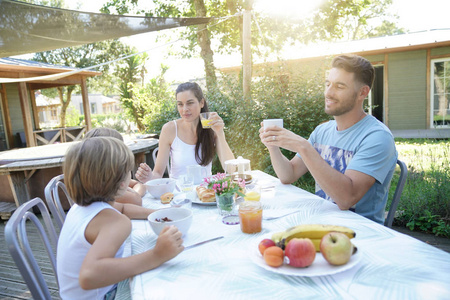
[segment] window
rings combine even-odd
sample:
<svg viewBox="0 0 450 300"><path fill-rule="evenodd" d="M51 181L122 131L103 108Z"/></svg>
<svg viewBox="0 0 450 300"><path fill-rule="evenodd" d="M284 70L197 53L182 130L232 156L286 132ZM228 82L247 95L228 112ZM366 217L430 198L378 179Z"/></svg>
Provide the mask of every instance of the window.
<svg viewBox="0 0 450 300"><path fill-rule="evenodd" d="M431 121L430 128L450 128L450 58L446 59L432 60L431 71L431 88Z"/></svg>
<svg viewBox="0 0 450 300"><path fill-rule="evenodd" d="M92 114L96 114L97 112L97 104L95 103L91 103L91 112Z"/></svg>

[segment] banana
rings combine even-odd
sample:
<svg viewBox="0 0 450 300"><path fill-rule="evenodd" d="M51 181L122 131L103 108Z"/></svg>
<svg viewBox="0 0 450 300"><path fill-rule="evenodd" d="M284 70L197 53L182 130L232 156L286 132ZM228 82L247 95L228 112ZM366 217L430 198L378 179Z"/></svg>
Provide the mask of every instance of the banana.
<svg viewBox="0 0 450 300"><path fill-rule="evenodd" d="M283 249L290 240L294 238L308 238L312 240L315 245L317 250L321 240L323 236L329 232L341 232L345 234L350 238L355 237L356 233L351 229L347 227L335 225L311 224L302 224L290 228L285 231L272 234L272 239L277 245ZM313 240L319 240L316 242Z"/></svg>

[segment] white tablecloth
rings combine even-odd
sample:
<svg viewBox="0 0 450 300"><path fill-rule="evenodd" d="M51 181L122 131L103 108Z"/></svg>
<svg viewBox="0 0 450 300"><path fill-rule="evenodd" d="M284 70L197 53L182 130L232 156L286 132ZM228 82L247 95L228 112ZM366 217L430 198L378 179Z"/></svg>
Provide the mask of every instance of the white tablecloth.
<svg viewBox="0 0 450 300"><path fill-rule="evenodd" d="M193 204L194 219L189 232L184 239L184 245L189 245L207 238L223 235L225 238L184 251L176 257L154 270L148 271L129 280L132 299L303 299L442 299L450 299L450 254L410 237L380 225L349 211L340 211L337 206L312 194L290 185L283 185L275 178L259 171L253 171L253 175L263 187L274 186L274 188L263 191L261 200L264 210L264 216L280 214L289 210L300 210L299 212L276 220L263 221L263 231L257 234L245 234L241 232L239 225L226 225L222 223L216 207ZM251 255L255 255L255 247L262 238L295 225L310 223L342 225L352 228L356 233L356 237L352 240L359 250L360 260L348 270L332 275L317 276L313 277L284 275L263 269L252 261ZM134 219L131 237L131 253L137 254L153 247L157 237L152 231L148 222ZM144 206L154 208L165 207L147 194L144 198Z"/></svg>

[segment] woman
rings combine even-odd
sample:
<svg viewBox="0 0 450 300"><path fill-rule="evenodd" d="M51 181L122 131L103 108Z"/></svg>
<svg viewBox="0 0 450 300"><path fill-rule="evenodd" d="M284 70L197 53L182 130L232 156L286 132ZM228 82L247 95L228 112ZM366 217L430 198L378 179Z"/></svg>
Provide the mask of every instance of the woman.
<svg viewBox="0 0 450 300"><path fill-rule="evenodd" d="M171 167L169 172L169 176L176 179L185 174L187 166L196 164L206 167L209 175L211 174L212 161L216 152L224 169L224 162L235 158L225 138L224 129L224 122L216 112L211 113L211 129L203 129L200 120L200 113L209 111L206 100L200 87L197 83L187 82L178 86L176 90L176 98L178 111L181 118L167 123L163 126L160 134L158 154L153 171L147 164L142 163L136 173L136 177L139 181L143 182L162 177L170 156L171 162Z"/></svg>

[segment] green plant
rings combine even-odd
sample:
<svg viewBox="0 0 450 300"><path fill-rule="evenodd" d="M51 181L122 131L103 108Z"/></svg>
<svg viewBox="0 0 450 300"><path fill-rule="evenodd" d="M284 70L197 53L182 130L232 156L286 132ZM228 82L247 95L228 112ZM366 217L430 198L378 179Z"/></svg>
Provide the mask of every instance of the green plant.
<svg viewBox="0 0 450 300"><path fill-rule="evenodd" d="M245 187L245 183L241 178L236 182L231 180L231 177L227 177L225 173L218 173L210 178L205 178L205 182L209 189L213 189L216 195L233 195L237 194L243 197L242 189Z"/></svg>

